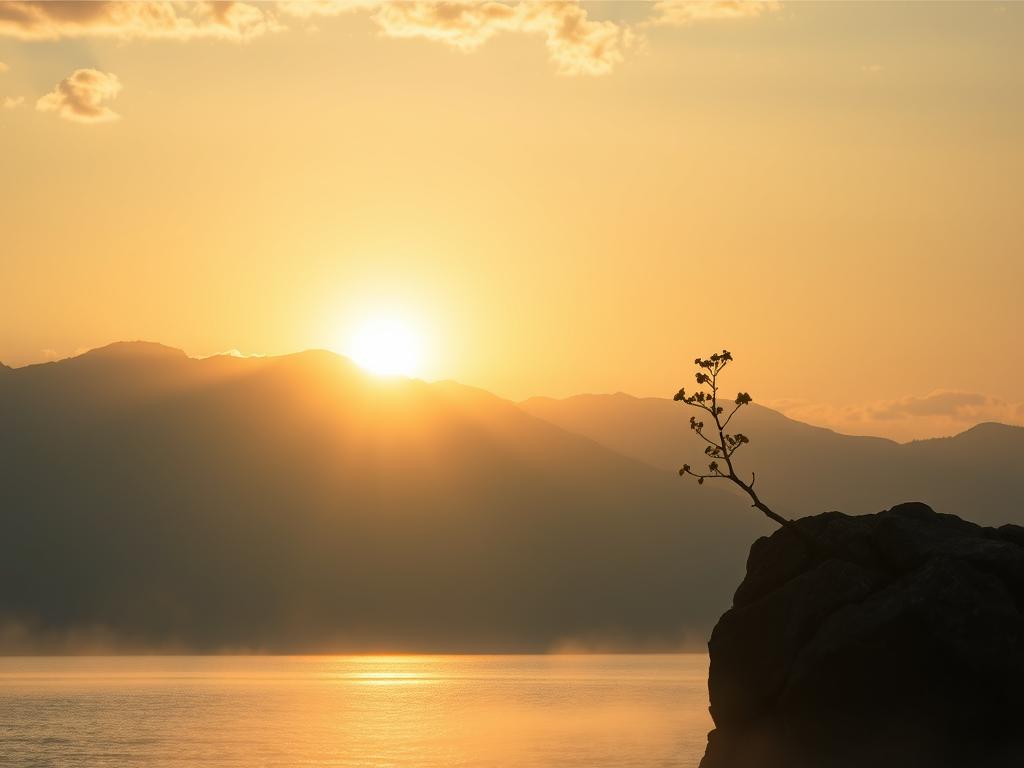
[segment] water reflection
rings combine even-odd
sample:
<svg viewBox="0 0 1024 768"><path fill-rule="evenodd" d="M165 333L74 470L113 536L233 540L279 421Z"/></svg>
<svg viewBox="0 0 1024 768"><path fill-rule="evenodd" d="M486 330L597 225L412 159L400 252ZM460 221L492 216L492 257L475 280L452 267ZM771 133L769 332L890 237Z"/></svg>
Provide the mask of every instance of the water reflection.
<svg viewBox="0 0 1024 768"><path fill-rule="evenodd" d="M706 656L511 656L215 657L151 657L0 659L0 765L123 766L342 766L354 768L438 768L456 766L492 768L609 768L694 766L702 753L709 722L706 711Z"/></svg>

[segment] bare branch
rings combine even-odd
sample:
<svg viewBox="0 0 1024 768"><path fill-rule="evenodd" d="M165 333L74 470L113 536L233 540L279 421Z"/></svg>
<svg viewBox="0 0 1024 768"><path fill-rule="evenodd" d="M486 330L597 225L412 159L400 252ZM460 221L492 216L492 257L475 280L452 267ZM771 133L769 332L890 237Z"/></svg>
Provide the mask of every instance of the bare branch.
<svg viewBox="0 0 1024 768"><path fill-rule="evenodd" d="M723 429L727 427L732 418L746 403L744 402L738 402L727 418L723 424Z"/></svg>
<svg viewBox="0 0 1024 768"><path fill-rule="evenodd" d="M717 444L703 434L703 432L699 429L694 429L695 433L708 443L713 446L717 446Z"/></svg>

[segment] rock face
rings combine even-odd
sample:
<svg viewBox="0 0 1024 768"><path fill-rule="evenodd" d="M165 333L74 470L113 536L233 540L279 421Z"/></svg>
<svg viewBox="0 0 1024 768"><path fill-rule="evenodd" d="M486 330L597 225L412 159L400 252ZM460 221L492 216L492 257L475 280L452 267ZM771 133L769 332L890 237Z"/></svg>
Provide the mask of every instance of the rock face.
<svg viewBox="0 0 1024 768"><path fill-rule="evenodd" d="M809 546L792 530L782 529L752 545L746 576L735 595L733 607L723 615L710 638L710 703L715 726L700 768L992 768L1024 764L1024 527L983 528L951 515L938 514L922 503L907 503L874 515L851 517L835 511L799 520L799 526L813 543Z"/></svg>

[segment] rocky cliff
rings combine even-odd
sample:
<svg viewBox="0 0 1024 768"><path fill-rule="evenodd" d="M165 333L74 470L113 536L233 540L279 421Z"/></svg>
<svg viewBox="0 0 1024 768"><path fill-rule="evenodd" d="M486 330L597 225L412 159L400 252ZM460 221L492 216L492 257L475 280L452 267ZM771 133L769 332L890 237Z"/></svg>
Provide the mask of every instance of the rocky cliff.
<svg viewBox="0 0 1024 768"><path fill-rule="evenodd" d="M807 538L784 528L752 545L745 578L735 595L733 607L722 617L711 636L710 703L715 724L700 768L989 768L1024 764L1024 527L984 528L950 515L938 514L922 503L907 503L877 514L853 517L834 511L798 521Z"/></svg>

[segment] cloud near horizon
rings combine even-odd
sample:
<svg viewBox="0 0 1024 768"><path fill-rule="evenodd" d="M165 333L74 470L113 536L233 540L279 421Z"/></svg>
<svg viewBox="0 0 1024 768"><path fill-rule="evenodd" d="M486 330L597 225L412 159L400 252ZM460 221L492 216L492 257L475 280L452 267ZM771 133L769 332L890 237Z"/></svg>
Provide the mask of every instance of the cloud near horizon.
<svg viewBox="0 0 1024 768"><path fill-rule="evenodd" d="M120 115L108 107L104 102L116 98L123 88L117 75L93 69L78 69L55 86L54 90L39 99L36 104L37 111L56 111L60 117L74 122L89 123L107 122L119 119Z"/></svg>
<svg viewBox="0 0 1024 768"><path fill-rule="evenodd" d="M792 399L782 399L763 403L792 418L812 424L828 427L843 433L863 435L880 435L903 441L938 436L952 436L983 422L996 422L1014 425L1024 425L1024 403L1012 403L980 393L951 390L937 390L923 396L913 396L854 405L837 406Z"/></svg>
<svg viewBox="0 0 1024 768"><path fill-rule="evenodd" d="M303 0L262 4L239 2L114 2L106 0L87 2L41 2L37 0L15 0L0 3L0 35L31 41L89 37L110 37L122 40L143 39L191 40L204 38L240 42L287 29L286 19L309 23L314 19L358 12L368 13L384 37L430 39L466 53L475 50L500 32L543 37L550 57L560 75L603 75L613 71L640 37L639 28L650 26L678 26L704 20L750 18L778 9L778 0L663 0L650 4L652 16L639 24L593 19L578 0L550 0L542 3L523 0L416 0L388 2L381 0Z"/></svg>

